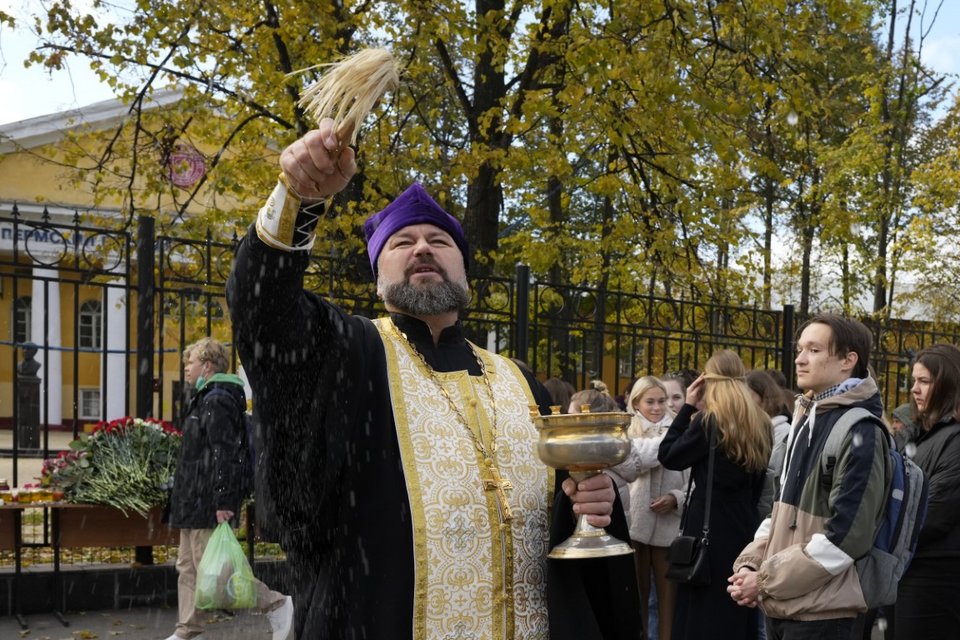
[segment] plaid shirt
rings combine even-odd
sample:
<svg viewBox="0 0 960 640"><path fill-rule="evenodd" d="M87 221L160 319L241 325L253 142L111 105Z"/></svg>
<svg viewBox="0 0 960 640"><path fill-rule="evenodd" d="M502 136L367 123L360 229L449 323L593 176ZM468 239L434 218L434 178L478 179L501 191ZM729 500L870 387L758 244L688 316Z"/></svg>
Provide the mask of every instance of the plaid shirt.
<svg viewBox="0 0 960 640"><path fill-rule="evenodd" d="M814 402L818 402L829 397L836 394L839 390L843 383L839 383L830 387L819 394L816 395L813 399Z"/></svg>

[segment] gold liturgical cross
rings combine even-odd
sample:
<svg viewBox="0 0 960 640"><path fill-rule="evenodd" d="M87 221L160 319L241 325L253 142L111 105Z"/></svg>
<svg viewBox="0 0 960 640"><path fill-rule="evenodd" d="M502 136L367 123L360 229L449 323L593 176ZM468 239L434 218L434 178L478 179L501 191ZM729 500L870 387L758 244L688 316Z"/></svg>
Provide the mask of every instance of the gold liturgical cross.
<svg viewBox="0 0 960 640"><path fill-rule="evenodd" d="M501 516L504 521L511 521L512 515L506 490L510 490L514 488L511 482L501 477L499 471L494 464L492 460L486 458L485 463L491 476L483 479L483 484L486 491L495 491L500 508Z"/></svg>

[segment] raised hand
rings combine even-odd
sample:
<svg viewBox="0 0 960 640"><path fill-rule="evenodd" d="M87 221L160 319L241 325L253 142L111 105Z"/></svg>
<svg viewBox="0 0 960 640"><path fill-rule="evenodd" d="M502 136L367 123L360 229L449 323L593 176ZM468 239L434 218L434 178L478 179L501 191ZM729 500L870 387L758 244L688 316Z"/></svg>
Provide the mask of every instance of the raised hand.
<svg viewBox="0 0 960 640"><path fill-rule="evenodd" d="M312 130L286 148L281 154L280 165L289 185L303 201L327 199L344 189L356 172L355 152L353 148L341 143L336 134L333 119L325 118L320 123L318 129Z"/></svg>
<svg viewBox="0 0 960 640"><path fill-rule="evenodd" d="M703 398L705 379L705 377L702 373L687 389L685 402L700 409L700 403Z"/></svg>

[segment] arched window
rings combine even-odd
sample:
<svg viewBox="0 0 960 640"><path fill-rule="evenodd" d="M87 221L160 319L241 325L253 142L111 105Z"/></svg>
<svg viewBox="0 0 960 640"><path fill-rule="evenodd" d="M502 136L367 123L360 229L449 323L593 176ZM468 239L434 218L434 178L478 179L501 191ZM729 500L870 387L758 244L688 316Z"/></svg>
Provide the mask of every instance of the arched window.
<svg viewBox="0 0 960 640"><path fill-rule="evenodd" d="M31 324L32 322L32 299L28 296L15 298L13 308L12 335L12 341L20 343L30 342L32 338Z"/></svg>
<svg viewBox="0 0 960 640"><path fill-rule="evenodd" d="M100 349L102 345L102 312L101 303L96 300L89 300L81 304L79 312L79 347L84 348Z"/></svg>

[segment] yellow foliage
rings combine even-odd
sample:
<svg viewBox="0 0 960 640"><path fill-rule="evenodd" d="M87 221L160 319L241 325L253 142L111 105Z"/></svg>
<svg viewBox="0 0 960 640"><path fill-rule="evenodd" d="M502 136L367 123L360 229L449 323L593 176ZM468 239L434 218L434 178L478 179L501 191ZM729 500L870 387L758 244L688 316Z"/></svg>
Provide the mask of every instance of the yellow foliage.
<svg viewBox="0 0 960 640"><path fill-rule="evenodd" d="M694 0L602 4L542 1L518 5L520 12L492 10L478 16L463 2L277 3L269 15L259 3L158 0L137 5L127 23L113 25L57 2L40 14L45 47L30 56L32 63L60 69L64 49L91 51L90 60L131 106L133 116L110 131L77 133L49 161L73 167L72 180L90 193L90 203L157 215L163 225L187 217L187 227L201 234L209 222L242 227L275 183L278 153L312 125L295 106L305 86L318 78L315 70L291 79L284 74L386 44L403 68L403 86L376 105L357 131L363 194L321 225L340 251L363 251L357 226L413 180L421 181L480 237L471 237L487 270L508 272L519 259L541 273L556 269L571 282L597 282L604 278L721 296L751 296L766 261L756 258L767 204L774 210L773 230L792 238L812 229L822 252L835 256L848 241L864 260L877 253L875 234L852 238L851 219L872 230L894 221L898 212L934 216L957 203L957 133L939 135L950 144L905 148L888 113L915 113L892 104L897 69L888 66L871 28L881 9L869 0L798 2L705 3ZM198 189L172 189L164 159L182 141L201 151L208 169ZM174 79L184 95L173 109L143 110L138 105L145 60L164 61L151 90ZM791 291L799 278L812 279L789 264L780 267ZM903 256L915 249L899 235L894 246ZM883 187L883 173L896 179L896 189Z"/></svg>

